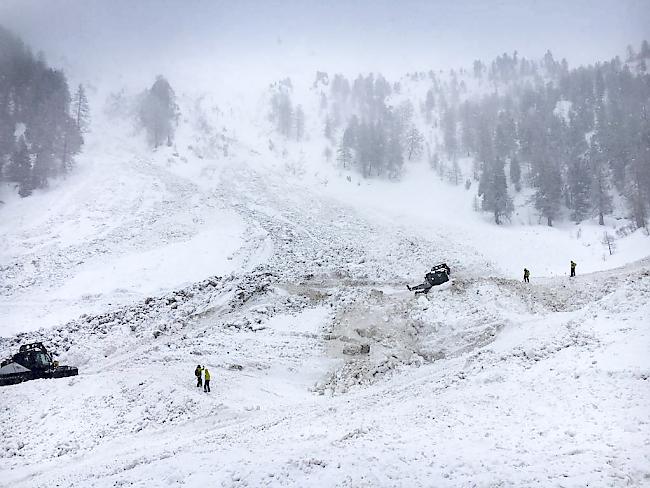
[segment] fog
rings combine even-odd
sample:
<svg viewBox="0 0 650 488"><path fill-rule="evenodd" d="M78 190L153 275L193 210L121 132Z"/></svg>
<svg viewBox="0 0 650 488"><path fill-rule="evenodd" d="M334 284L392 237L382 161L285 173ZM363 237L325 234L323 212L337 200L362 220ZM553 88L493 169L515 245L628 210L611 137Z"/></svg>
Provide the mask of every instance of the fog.
<svg viewBox="0 0 650 488"><path fill-rule="evenodd" d="M51 64L62 67L73 77L84 79L113 78L140 83L157 73L165 73L179 83L182 78L191 83L214 82L241 84L242 77L268 81L284 76L312 76L316 69L349 73L379 71L388 76L396 76L407 71L469 66L474 59L490 60L500 53L517 50L521 56L537 59L549 48L557 59L566 58L572 66L609 58L623 53L628 44L638 45L642 39L649 37L650 10L644 0L565 1L505 0L494 2L472 1L360 1L348 2L284 1L254 2L194 1L66 0L3 0L0 4L0 24L12 30L36 51L42 50Z"/></svg>
<svg viewBox="0 0 650 488"><path fill-rule="evenodd" d="M229 0L0 0L0 487L287 487L648 486L650 475L650 388L650 327L650 0Z"/></svg>

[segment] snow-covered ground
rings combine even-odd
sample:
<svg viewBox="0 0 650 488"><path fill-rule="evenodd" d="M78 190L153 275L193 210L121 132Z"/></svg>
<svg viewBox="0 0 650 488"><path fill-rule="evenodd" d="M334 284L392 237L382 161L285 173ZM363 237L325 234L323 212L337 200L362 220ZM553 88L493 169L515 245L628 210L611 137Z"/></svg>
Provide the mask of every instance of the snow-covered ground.
<svg viewBox="0 0 650 488"><path fill-rule="evenodd" d="M235 146L228 157L208 157L187 142L151 154L126 130L112 129L108 138L91 135L77 172L51 189L21 201L5 195L0 226L0 355L10 355L24 341L41 340L58 353L61 363L79 366L79 377L34 381L2 388L0 396L0 487L208 486L650 486L650 329L650 240L640 231L618 239L616 253L603 259L602 230L594 225L548 227L529 224L527 216L499 228L474 211L465 188L446 186L422 167L413 166L400 184L339 178L336 171L307 164L304 174L263 152ZM444 259L452 268L453 281L416 300L404 284L418 283L429 266ZM212 393L206 394L195 387L193 372L197 363L212 371ZM578 278L567 278L569 259L578 261ZM369 344L370 354L343 354L361 344ZM529 286L519 280L524 265L533 271Z"/></svg>

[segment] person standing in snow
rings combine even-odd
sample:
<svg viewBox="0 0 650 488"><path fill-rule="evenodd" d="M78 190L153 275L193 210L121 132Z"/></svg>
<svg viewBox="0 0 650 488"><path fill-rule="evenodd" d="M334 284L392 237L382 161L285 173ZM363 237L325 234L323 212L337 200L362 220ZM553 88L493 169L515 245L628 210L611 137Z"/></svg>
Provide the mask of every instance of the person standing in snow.
<svg viewBox="0 0 650 488"><path fill-rule="evenodd" d="M576 265L578 264L572 260L571 259L570 266L570 277L574 277L576 276L575 273Z"/></svg>
<svg viewBox="0 0 650 488"><path fill-rule="evenodd" d="M529 281L530 271L526 268L524 268L524 276L523 280L524 282L529 283Z"/></svg>
<svg viewBox="0 0 650 488"><path fill-rule="evenodd" d="M201 387L202 385L202 375L203 367L202 369L201 365L197 365L196 369L195 370L195 375L197 379L197 387Z"/></svg>
<svg viewBox="0 0 650 488"><path fill-rule="evenodd" d="M208 369L204 366L203 368L204 376L204 392L210 392L210 373Z"/></svg>

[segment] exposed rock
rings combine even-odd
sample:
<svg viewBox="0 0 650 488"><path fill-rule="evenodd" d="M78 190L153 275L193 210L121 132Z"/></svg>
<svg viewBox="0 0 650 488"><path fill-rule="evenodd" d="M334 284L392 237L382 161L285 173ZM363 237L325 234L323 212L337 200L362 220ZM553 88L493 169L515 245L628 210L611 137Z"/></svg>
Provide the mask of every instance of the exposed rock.
<svg viewBox="0 0 650 488"><path fill-rule="evenodd" d="M343 349L343 354L349 355L353 355L368 354L370 351L370 344L346 344Z"/></svg>

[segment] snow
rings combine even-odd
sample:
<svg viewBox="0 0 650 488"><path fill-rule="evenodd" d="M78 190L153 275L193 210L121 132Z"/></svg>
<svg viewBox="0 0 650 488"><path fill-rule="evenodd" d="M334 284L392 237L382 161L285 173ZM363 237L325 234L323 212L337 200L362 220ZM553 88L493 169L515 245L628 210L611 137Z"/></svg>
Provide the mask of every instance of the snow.
<svg viewBox="0 0 650 488"><path fill-rule="evenodd" d="M555 116L562 119L567 126L570 122L570 118L572 107L572 102L565 100L561 100L557 102L557 103L555 108L553 112Z"/></svg>
<svg viewBox="0 0 650 488"><path fill-rule="evenodd" d="M209 276L226 274L234 270L247 269L264 260L272 249L262 230L248 228L236 211L220 206L211 192L183 175L181 171L166 171L160 161L172 156L162 152L153 157L146 149L115 127L115 140L105 145L97 135L89 135L88 149L79 160L79 168L68 180L54 182L53 187L26 199L7 198L5 216L0 224L0 261L12 264L4 268L4 292L0 297L0 320L4 334L53 325L89 311L99 311L107 306L126 303L150 294L163 293ZM119 153L112 144L124 146Z"/></svg>
<svg viewBox="0 0 650 488"><path fill-rule="evenodd" d="M67 282L55 292L54 297L82 296L84 294L107 294L115 290L125 290L142 294L155 294L161 290L172 289L176 286L202 280L206 276L226 274L233 266L228 262L232 260L232 254L241 247L243 229L236 218L226 218L222 216L218 221L218 229L212 229L198 233L187 241L176 242L146 251L132 253L93 267L86 267Z"/></svg>
<svg viewBox="0 0 650 488"><path fill-rule="evenodd" d="M530 269L532 276L568 276L570 260L578 262L578 271L585 273L614 268L650 255L650 243L643 229L639 229L622 239L617 239L618 251L611 256L601 243L605 229L592 221L577 225L570 223L558 223L554 226L518 224L516 214L512 223L496 227L492 221L472 209L472 200L463 186L455 187L439 181L424 165L411 167L405 178L397 185L390 182L374 181L353 188L345 181L334 182L320 191L343 201L374 219L388 220L407 229L409 233L431 240L442 239L454 241L459 247L459 256L456 262L465 266L490 267L500 274L512 277L522 275L524 266ZM609 221L606 230L614 234L616 221Z"/></svg>
<svg viewBox="0 0 650 488"><path fill-rule="evenodd" d="M461 348L435 360L409 364L403 361L377 374L373 359L350 359L347 372L337 379L348 387L346 392L315 394L308 387L322 372L343 362L323 357L321 330L327 319L326 307L315 307L295 316L277 314L262 322L267 328L254 331L217 327L211 317L159 338L162 342L143 341L127 354L120 345L127 337L117 326L103 339L117 347L109 356L94 358L80 377L58 381L41 380L7 388L4 456L7 464L2 479L14 486L40 486L57 482L69 486L163 486L167 484L244 486L277 485L429 486L490 485L518 486L535 484L641 486L648 480L647 420L648 333L644 321L650 311L646 298L650 287L648 262L635 267L602 298L589 292L589 305L573 310L554 312L536 300L532 310L525 302L527 289L517 282L519 292L496 304L499 287L487 282L439 292L432 305L443 299L445 313L435 305L426 309L437 312L422 325L424 336L463 326L465 314L477 313L477 324L501 311L509 320L491 340ZM213 394L197 392L191 375L195 360L182 358L196 348L213 374ZM274 294L254 298L248 313L269 313ZM389 298L414 313L423 313L420 304L402 292ZM457 306L476 297L471 311ZM283 326L292 323L306 327L288 331ZM615 359L617 350L626 351L625 358ZM632 341L644 345L631 350L627 347ZM230 363L244 365L242 370L230 369ZM553 286L540 284L538 292ZM600 314L614 314L608 321ZM576 288L566 295L582 293Z"/></svg>
<svg viewBox="0 0 650 488"><path fill-rule="evenodd" d="M600 243L604 229L591 222L547 227L521 215L500 227L472 209L472 193L444 182L422 165L413 164L400 183L351 179L313 158L321 152L317 138L304 144L303 171L293 171L279 154L252 145L264 127L247 127L236 112L231 126L238 128L225 156L221 144L182 125L175 147L148 151L137 134L110 119L96 121L97 127L74 174L27 199L18 199L5 187L0 225L0 356L9 356L24 342L42 339L62 363L80 367L80 376L4 386L0 398L0 485L16 487L57 486L102 487L125 486L646 486L650 485L649 375L650 371L650 242L643 231L627 232L625 222L612 217L605 223L619 247L611 257ZM404 285L419 283L427 269L441 260L451 265L451 281L416 299ZM196 363L210 368L212 393L196 388L193 373ZM214 128L225 122L226 107L214 112L206 100L202 111ZM369 344L368 354L343 354L344 348ZM578 277L567 277L570 259L578 261ZM520 282L524 265L531 270L531 284ZM287 142L289 159L298 160L298 149Z"/></svg>

